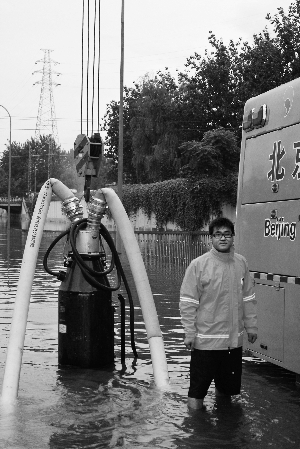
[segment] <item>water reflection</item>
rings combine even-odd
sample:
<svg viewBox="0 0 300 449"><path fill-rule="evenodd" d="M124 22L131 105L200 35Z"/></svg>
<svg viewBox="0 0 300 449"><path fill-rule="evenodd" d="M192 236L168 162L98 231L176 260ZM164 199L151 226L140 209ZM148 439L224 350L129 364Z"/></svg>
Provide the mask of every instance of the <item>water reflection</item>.
<svg viewBox="0 0 300 449"><path fill-rule="evenodd" d="M145 448L232 448L251 449L271 447L277 449L299 447L300 395L295 385L295 378L293 374L274 365L244 356L242 393L229 403L215 400L213 384L209 391L205 410L193 412L187 409L186 400L188 386L189 352L183 348L178 306L179 289L189 257L194 257L194 251L200 251L199 246L180 242L178 236L172 238L142 235L138 236L155 301L164 338L172 390L160 393L153 385L152 369L144 324L126 257L122 254L122 261L134 296L136 344L139 358L135 360L132 355L128 322L129 310L127 305L126 352L126 368L120 363L119 302L114 296L114 304L116 308L115 327L115 366L109 370L88 370L57 366L57 301L59 281L43 271L42 260L45 250L58 234L54 232L44 232L32 291L24 349L18 404L14 411L0 410L0 448L52 448L108 448L112 447ZM17 224L12 226L9 267L6 240L6 226L0 222L0 375L2 379L14 298L27 234ZM64 242L60 241L51 254L51 265L61 265ZM182 253L185 244L186 251Z"/></svg>

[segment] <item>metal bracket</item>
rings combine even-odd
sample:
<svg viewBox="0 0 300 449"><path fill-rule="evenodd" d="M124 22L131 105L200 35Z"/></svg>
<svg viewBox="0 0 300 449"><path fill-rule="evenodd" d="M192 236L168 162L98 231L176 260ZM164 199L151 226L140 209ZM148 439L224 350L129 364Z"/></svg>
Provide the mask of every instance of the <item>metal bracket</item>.
<svg viewBox="0 0 300 449"><path fill-rule="evenodd" d="M279 291L280 289L280 282L276 281L278 282L275 282L275 287L276 291Z"/></svg>
<svg viewBox="0 0 300 449"><path fill-rule="evenodd" d="M91 177L90 175L86 175L85 177L84 194L85 201L88 203L90 199L90 193L91 181Z"/></svg>
<svg viewBox="0 0 300 449"><path fill-rule="evenodd" d="M76 168L79 177L85 177L84 196L86 202L89 202L90 197L91 177L99 177L100 172L103 149L103 142L101 137L99 133L96 133L90 138L83 134L78 135L75 141L74 146L74 156Z"/></svg>

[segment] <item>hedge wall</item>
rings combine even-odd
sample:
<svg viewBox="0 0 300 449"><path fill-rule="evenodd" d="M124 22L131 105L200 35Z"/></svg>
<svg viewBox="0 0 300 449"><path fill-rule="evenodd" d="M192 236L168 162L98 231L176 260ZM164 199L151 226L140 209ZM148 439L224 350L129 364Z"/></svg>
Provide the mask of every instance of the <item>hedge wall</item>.
<svg viewBox="0 0 300 449"><path fill-rule="evenodd" d="M236 205L237 179L237 174L233 174L227 177L213 179L208 177L195 181L184 179L175 179L151 184L123 185L123 203L127 213L129 216L136 213L141 208L150 219L152 211L155 214L158 227L165 225L169 221L174 223L186 231L196 231L202 228L210 219L211 215L220 215L222 204Z"/></svg>

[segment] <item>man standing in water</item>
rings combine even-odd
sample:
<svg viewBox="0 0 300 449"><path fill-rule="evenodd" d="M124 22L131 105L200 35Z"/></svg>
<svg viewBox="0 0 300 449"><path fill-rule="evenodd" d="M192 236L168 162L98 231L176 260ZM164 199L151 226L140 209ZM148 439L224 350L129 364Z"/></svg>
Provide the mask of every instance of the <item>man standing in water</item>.
<svg viewBox="0 0 300 449"><path fill-rule="evenodd" d="M252 284L246 260L243 256L235 253L233 247L234 225L230 220L222 216L212 221L209 226L209 232L212 244L212 250L193 260L186 271L180 292L180 307L181 319L185 333L184 345L191 350L190 377L190 386L188 394L188 407L195 409L201 408L211 382L215 380L215 391L217 396L228 396L240 394L242 367L242 350L244 327L247 332L249 342L254 343L257 338L257 320L255 295L252 290Z"/></svg>

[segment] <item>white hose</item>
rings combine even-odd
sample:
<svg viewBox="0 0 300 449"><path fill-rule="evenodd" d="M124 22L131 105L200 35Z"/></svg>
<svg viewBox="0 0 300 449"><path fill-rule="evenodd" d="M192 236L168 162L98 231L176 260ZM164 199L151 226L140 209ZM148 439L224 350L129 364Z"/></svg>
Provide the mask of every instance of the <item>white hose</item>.
<svg viewBox="0 0 300 449"><path fill-rule="evenodd" d="M11 403L16 400L18 393L19 382L26 328L32 287L38 254L43 232L45 222L51 199L52 191L63 201L68 198L74 197L74 193L61 182L53 178L51 178L43 185L38 196L27 237L20 273L13 314L6 359L1 400L2 402Z"/></svg>
<svg viewBox="0 0 300 449"><path fill-rule="evenodd" d="M134 280L144 320L148 338L152 362L155 384L159 387L165 387L169 385L168 369L162 336L154 301L151 289L141 253L129 219L125 210L117 194L111 188L104 188L98 191L96 195L102 196L102 192L114 219L123 242Z"/></svg>

